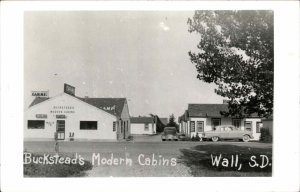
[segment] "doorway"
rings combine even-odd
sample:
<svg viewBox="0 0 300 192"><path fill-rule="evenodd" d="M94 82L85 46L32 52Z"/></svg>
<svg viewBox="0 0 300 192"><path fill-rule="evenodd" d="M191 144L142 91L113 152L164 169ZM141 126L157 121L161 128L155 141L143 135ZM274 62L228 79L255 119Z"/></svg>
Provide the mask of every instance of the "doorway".
<svg viewBox="0 0 300 192"><path fill-rule="evenodd" d="M56 127L57 136L57 140L64 140L65 138L65 120L57 120Z"/></svg>

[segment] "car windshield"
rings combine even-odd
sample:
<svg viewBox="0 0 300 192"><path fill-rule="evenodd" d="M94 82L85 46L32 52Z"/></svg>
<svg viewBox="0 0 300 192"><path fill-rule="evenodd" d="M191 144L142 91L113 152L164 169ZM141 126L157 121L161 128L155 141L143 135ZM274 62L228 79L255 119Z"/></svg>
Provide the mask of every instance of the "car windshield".
<svg viewBox="0 0 300 192"><path fill-rule="evenodd" d="M176 134L176 128L170 127L168 127L164 129L164 133L167 134Z"/></svg>

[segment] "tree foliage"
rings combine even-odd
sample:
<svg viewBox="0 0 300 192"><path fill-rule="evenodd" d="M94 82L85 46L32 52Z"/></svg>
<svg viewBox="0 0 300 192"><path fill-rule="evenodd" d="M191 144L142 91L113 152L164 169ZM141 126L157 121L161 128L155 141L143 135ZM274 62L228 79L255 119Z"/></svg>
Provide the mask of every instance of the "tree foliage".
<svg viewBox="0 0 300 192"><path fill-rule="evenodd" d="M188 18L189 32L195 32L200 34L200 41L197 46L198 52L189 52L190 60L196 67L198 73L197 78L208 83L214 83L218 86L215 90L216 94L229 99L228 112L223 112L224 115L241 116L247 115L255 113L261 116L267 117L273 113L273 78L274 64L273 41L274 37L273 26L273 11L196 11L193 18Z"/></svg>
<svg viewBox="0 0 300 192"><path fill-rule="evenodd" d="M169 117L169 121L167 125L168 126L172 127L176 127L178 133L179 129L178 131L179 127L180 126L176 123L174 114L171 114Z"/></svg>

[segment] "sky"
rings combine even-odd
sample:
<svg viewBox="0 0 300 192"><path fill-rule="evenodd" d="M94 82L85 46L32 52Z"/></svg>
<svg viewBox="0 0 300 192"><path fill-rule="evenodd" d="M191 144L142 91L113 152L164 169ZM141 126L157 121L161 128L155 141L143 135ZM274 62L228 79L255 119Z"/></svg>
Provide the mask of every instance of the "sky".
<svg viewBox="0 0 300 192"><path fill-rule="evenodd" d="M48 90L50 98L63 92L63 84L68 83L76 88L75 95L81 97L127 97L131 116L147 116L151 113L164 117L174 114L176 118L184 113L189 103L222 103L223 98L214 93L215 85L202 82L196 78L197 72L195 67L189 60L188 50L197 51L197 45L200 40L200 35L188 32L187 19L193 17L194 11L63 11L35 11L25 12L24 19L24 88L25 104L27 108L34 98L30 91L41 91Z"/></svg>

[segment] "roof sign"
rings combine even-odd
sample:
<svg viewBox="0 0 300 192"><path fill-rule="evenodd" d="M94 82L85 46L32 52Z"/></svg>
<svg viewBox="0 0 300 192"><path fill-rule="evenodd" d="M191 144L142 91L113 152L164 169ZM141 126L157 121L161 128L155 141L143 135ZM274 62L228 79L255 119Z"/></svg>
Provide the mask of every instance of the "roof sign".
<svg viewBox="0 0 300 192"><path fill-rule="evenodd" d="M36 118L47 118L47 114L36 114Z"/></svg>
<svg viewBox="0 0 300 192"><path fill-rule="evenodd" d="M39 97L49 97L49 91L32 91L32 96Z"/></svg>
<svg viewBox="0 0 300 192"><path fill-rule="evenodd" d="M65 83L64 86L64 92L70 95L76 96L75 95L75 87L72 86Z"/></svg>

